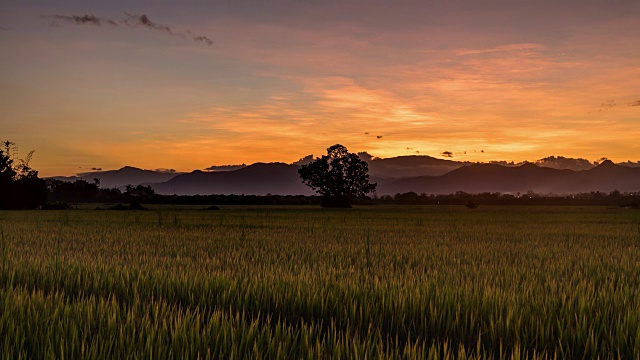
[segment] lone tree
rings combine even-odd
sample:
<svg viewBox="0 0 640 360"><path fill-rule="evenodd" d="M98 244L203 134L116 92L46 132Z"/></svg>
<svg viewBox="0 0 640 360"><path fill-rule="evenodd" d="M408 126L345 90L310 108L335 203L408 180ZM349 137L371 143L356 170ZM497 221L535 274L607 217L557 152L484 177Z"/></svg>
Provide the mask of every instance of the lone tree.
<svg viewBox="0 0 640 360"><path fill-rule="evenodd" d="M368 164L359 158L358 155L348 152L347 148L339 144L335 144L327 149L327 154L314 160L306 165L302 165L298 171L304 184L310 187L322 196L322 207L350 207L351 201L356 198L363 197L367 194L375 190L377 184L369 182L368 168Z"/></svg>

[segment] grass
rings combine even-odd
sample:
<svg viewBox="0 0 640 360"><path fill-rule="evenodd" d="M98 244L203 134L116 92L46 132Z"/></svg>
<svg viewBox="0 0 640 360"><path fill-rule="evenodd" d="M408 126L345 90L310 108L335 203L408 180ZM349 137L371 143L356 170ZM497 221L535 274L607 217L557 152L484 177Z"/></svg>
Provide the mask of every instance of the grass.
<svg viewBox="0 0 640 360"><path fill-rule="evenodd" d="M482 207L474 210L452 207L368 207L330 211L309 207L229 207L219 211L201 211L190 208L153 208L149 211L120 212L87 210L26 212L0 212L0 358L514 358L640 358L640 212L596 207Z"/></svg>

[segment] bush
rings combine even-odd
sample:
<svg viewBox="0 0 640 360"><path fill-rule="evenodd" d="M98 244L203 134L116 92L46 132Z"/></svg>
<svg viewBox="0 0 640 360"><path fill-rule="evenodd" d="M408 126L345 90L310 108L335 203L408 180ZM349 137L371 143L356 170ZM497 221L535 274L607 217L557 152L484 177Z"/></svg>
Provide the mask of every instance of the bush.
<svg viewBox="0 0 640 360"><path fill-rule="evenodd" d="M143 206L137 201L132 201L131 203L130 201L129 208L131 210L146 210L148 209Z"/></svg>
<svg viewBox="0 0 640 360"><path fill-rule="evenodd" d="M70 204L63 202L52 202L46 204L42 206L42 210L66 210L73 209L73 208Z"/></svg>
<svg viewBox="0 0 640 360"><path fill-rule="evenodd" d="M147 210L147 208L143 207L141 204L136 201L132 201L129 205L118 204L114 206L108 208L108 210Z"/></svg>
<svg viewBox="0 0 640 360"><path fill-rule="evenodd" d="M640 209L640 205L637 203L626 203L628 204L623 204L618 207L624 208L631 209Z"/></svg>

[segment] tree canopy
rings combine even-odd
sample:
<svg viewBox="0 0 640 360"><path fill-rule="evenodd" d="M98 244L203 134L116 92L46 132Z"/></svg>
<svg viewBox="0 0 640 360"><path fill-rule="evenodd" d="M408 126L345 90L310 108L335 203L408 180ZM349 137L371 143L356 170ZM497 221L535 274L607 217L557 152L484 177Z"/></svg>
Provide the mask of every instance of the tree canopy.
<svg viewBox="0 0 640 360"><path fill-rule="evenodd" d="M368 168L368 164L364 161L356 154L348 152L347 148L339 144L335 144L327 149L327 154L314 160L306 165L302 165L298 171L304 184L310 187L322 196L322 206L327 207L350 207L351 201L356 198L360 198L375 190L377 184L369 182Z"/></svg>
<svg viewBox="0 0 640 360"><path fill-rule="evenodd" d="M30 167L29 164L33 151L30 152L25 159L19 159L15 158L17 152L13 142L5 141L0 148L0 209L31 209L36 208L45 204L47 200L47 196L48 192L45 180L38 178L38 172Z"/></svg>

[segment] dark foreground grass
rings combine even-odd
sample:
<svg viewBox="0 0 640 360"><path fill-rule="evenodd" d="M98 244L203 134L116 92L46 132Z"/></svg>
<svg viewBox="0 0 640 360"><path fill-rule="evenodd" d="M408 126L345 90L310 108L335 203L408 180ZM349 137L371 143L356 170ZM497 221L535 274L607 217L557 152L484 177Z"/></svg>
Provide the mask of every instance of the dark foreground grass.
<svg viewBox="0 0 640 360"><path fill-rule="evenodd" d="M525 358L640 358L640 212L601 208L543 207L482 207L473 211L462 207L370 207L332 211L301 207L228 208L218 211L159 208L148 211L96 211L0 212L0 358Z"/></svg>

